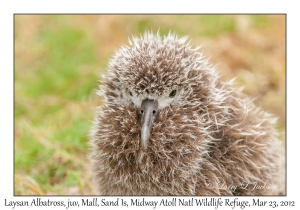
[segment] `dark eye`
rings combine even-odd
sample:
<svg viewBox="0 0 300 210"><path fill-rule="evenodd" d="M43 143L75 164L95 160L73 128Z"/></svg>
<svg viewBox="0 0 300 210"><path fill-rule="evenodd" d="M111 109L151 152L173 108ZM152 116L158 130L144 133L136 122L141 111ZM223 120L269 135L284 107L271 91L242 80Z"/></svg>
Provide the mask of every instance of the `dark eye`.
<svg viewBox="0 0 300 210"><path fill-rule="evenodd" d="M133 96L131 91L129 91L130 96Z"/></svg>
<svg viewBox="0 0 300 210"><path fill-rule="evenodd" d="M171 98L175 97L176 93L176 90L172 90L170 94L169 95L170 99Z"/></svg>

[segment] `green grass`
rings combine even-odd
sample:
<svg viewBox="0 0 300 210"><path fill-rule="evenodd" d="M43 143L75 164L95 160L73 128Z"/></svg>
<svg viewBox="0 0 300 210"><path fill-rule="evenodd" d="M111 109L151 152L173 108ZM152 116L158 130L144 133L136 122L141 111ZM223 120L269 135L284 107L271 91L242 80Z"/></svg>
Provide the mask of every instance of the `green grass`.
<svg viewBox="0 0 300 210"><path fill-rule="evenodd" d="M114 50L123 44L127 44L128 36L143 34L146 29L155 32L159 29L162 35L166 35L169 31L178 32L179 36L186 35L193 39L192 43L196 44L207 43L206 54L217 60L230 66L230 71L221 65L222 73L229 78L238 76L239 85L243 85L247 94L254 97L258 94L262 95L261 105L270 112L279 115L279 130L284 133L285 115L284 98L285 86L281 84L285 79L284 56L275 53L256 46L250 45L248 39L249 33L239 37L237 23L240 16L198 15L104 15L99 16L81 15L15 15L15 22L15 129L15 194L20 195L69 194L93 194L90 165L87 155L89 151L88 142L88 134L94 115L94 108L101 103L95 93L100 75L105 72L106 65ZM263 43L277 43L278 37L272 38L273 31L272 27L279 23L276 18L269 16L256 16L241 16L249 20L249 30L257 35L264 34L271 34L264 39L258 40ZM248 79L248 74L252 74L255 82L257 75L269 79L264 87L256 83L251 83ZM219 46L228 47L222 54L219 50ZM237 40L239 44L224 45L224 39L228 43L233 43ZM274 66L274 60L281 65Z"/></svg>
<svg viewBox="0 0 300 210"><path fill-rule="evenodd" d="M199 34L201 36L206 36L211 37L226 33L230 33L235 31L235 21L233 17L229 16L226 18L222 17L224 16L216 15L202 15L204 16L199 16L199 21L201 25L198 25L202 28Z"/></svg>
<svg viewBox="0 0 300 210"><path fill-rule="evenodd" d="M28 174L38 183L40 188L44 191L50 190L54 186L59 186L56 192L61 192L65 186L80 185L81 176L80 172L82 162L86 161L86 155L88 151L87 141L87 135L92 119L92 111L91 107L85 107L88 102L89 96L93 94L99 79L95 71L99 63L95 56L95 50L92 41L90 41L84 31L68 23L68 16L43 16L45 23L38 32L38 37L33 44L38 45L32 48L31 54L39 60L30 64L27 69L20 69L16 64L15 75L15 83L16 87L15 98L15 119L17 134L15 144L15 168L17 173ZM74 154L85 157L83 160L74 161L70 154ZM16 57L16 62L24 62L21 57ZM18 16L17 20L22 21L22 16ZM18 34L15 41L18 45Z"/></svg>

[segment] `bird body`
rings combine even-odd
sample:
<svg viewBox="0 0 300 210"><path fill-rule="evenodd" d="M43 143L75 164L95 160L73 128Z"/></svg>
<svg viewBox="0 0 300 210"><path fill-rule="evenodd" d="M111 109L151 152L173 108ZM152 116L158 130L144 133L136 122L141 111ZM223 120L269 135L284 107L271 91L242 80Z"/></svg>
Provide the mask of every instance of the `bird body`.
<svg viewBox="0 0 300 210"><path fill-rule="evenodd" d="M284 161L283 148L274 128L275 120L267 113L258 108L237 89L233 88L230 82L221 82L215 68L205 59L199 51L186 44L186 38L178 38L172 33L162 39L158 34L146 33L142 38L133 37L129 46L124 46L116 52L108 67L108 73L99 93L104 99L104 104L99 108L91 134L92 151L90 156L95 174L95 180L100 194L105 195L277 195L285 193L284 176Z"/></svg>

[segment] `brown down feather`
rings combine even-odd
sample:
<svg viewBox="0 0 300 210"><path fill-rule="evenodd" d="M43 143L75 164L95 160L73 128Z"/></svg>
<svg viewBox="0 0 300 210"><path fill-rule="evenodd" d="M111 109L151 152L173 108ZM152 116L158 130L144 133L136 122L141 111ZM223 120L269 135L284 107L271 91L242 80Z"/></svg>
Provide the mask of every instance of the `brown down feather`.
<svg viewBox="0 0 300 210"><path fill-rule="evenodd" d="M105 77L99 93L104 99L103 105L98 109L94 125L90 134L92 151L90 155L95 176L95 182L101 195L285 195L285 169L284 148L274 127L276 121L267 113L258 108L237 89L233 88L230 82L223 82L219 80L216 68L209 63L198 50L186 43L186 38L179 38L171 33L163 38L158 34L147 33L142 37L133 37L129 46L124 46L119 49L109 63L107 76ZM140 149L141 130L139 109L141 101L146 98L158 100L159 106L159 114L154 123L146 152ZM173 90L177 90L176 96L171 100L168 94Z"/></svg>

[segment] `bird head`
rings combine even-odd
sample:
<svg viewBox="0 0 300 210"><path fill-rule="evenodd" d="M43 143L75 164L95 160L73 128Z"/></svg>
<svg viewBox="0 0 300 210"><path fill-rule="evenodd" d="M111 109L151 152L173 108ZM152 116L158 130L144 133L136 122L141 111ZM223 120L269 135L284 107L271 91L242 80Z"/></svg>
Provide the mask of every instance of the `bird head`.
<svg viewBox="0 0 300 210"><path fill-rule="evenodd" d="M207 98L206 96L212 91L208 89L216 80L216 76L213 69L198 51L198 48L194 49L186 42L187 38L185 37L179 39L171 33L167 36L162 38L157 34L146 33L143 37L139 38L133 37L129 46L123 46L118 50L109 64L108 73L106 78L102 96L104 96L106 105L111 108L132 110L136 110L136 117L133 121L140 125L140 147L143 151L147 150L149 139L151 139L152 130L156 123L160 124L161 115L176 115L180 118L187 117L193 119L193 110L201 112L201 105ZM126 117L127 113L119 117ZM172 126L176 126L176 122ZM183 126L179 124L177 126Z"/></svg>
<svg viewBox="0 0 300 210"><path fill-rule="evenodd" d="M197 168L203 154L207 153L207 143L214 138L212 134L216 121L209 112L217 107L222 99L219 89L218 77L215 70L196 48L192 48L186 41L187 37L179 38L171 33L164 37L160 37L159 34L146 33L141 38L133 37L129 42L129 46L123 46L118 50L110 61L108 67L108 72L103 81L103 85L98 93L105 99L98 114L92 136L97 139L96 146L102 152L96 154L98 161L106 160L110 167L124 166L123 170L129 173L134 165L140 167L141 171L150 174L154 177L165 172L173 175L176 167L180 166L181 170L175 172L186 178L198 170Z"/></svg>

